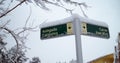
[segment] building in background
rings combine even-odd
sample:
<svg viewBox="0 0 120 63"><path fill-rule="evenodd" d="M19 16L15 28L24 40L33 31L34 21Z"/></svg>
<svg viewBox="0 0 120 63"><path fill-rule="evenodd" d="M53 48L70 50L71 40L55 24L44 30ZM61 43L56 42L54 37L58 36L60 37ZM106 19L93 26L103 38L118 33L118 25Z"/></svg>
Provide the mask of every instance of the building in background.
<svg viewBox="0 0 120 63"><path fill-rule="evenodd" d="M113 54L109 54L104 56L103 56L96 59L89 62L87 63L113 63L114 61L114 55Z"/></svg>
<svg viewBox="0 0 120 63"><path fill-rule="evenodd" d="M119 54L118 53L119 56L119 63L120 63L120 34L119 32L118 39L118 46L119 50L118 48Z"/></svg>
<svg viewBox="0 0 120 63"><path fill-rule="evenodd" d="M120 33L118 34L117 45L115 46L115 50L114 61L115 59L114 63L120 63Z"/></svg>

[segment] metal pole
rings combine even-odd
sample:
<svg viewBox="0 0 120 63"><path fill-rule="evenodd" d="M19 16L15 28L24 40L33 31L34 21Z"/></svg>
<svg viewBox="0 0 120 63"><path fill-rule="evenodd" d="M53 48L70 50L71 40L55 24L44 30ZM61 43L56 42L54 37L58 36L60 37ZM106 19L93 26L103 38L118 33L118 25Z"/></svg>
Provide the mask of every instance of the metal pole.
<svg viewBox="0 0 120 63"><path fill-rule="evenodd" d="M81 33L80 29L81 31L80 23L79 19L76 18L74 24L74 28L75 32L74 30L75 34L76 46L76 53L77 59L77 63L83 63L82 48L81 39Z"/></svg>

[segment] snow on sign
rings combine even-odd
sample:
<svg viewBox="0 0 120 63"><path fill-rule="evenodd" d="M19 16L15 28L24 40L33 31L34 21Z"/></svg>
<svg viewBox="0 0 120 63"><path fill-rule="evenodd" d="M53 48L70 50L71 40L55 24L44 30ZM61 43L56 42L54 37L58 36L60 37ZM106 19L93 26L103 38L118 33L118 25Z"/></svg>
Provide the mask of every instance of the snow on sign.
<svg viewBox="0 0 120 63"><path fill-rule="evenodd" d="M44 39L57 37L61 36L70 35L74 33L72 32L73 26L71 22L63 24L62 24L50 26L41 28L41 39Z"/></svg>
<svg viewBox="0 0 120 63"><path fill-rule="evenodd" d="M89 24L89 23L82 22L81 24L82 28L82 34L84 35L88 35L97 37L106 38L110 38L108 27L101 26L93 24Z"/></svg>
<svg viewBox="0 0 120 63"><path fill-rule="evenodd" d="M59 20L55 22L43 24L42 28L41 26L41 32L40 30L41 34L41 39L46 39L58 37L69 35L71 35L76 34L74 32L76 31L74 30L80 28L81 32L78 34L81 35L93 36L96 37L103 38L107 39L111 37L110 36L108 26L106 23L97 21L96 20L92 20L87 18L80 17L79 15L74 15L72 16L67 18L59 21ZM75 21L80 21L77 23L80 23L80 25L76 27L73 26L77 25L75 23Z"/></svg>

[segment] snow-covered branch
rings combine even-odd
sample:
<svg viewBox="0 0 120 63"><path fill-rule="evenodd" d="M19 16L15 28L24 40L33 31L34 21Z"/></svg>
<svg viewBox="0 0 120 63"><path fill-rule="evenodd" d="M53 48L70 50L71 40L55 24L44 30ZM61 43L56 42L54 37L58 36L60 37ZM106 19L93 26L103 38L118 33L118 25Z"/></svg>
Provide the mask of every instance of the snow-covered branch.
<svg viewBox="0 0 120 63"><path fill-rule="evenodd" d="M5 33L3 31L8 32L4 34L7 35L5 34L10 34L15 41L16 43L16 48L14 56L14 59L8 57L12 63L17 63L17 59L20 57L19 54L19 49L23 47L25 47L26 48L27 47L23 44L26 42L24 42L27 37L27 35L21 35L25 33L24 32L28 31L32 31L37 27L23 27L21 31L18 30L18 33L17 33L14 31L8 28L7 25L9 22L8 20L5 24L0 25L0 30L4 30L2 31L0 31L1 32ZM0 47L0 52L2 48L3 50L3 47L6 51L6 47L5 49L4 45L5 44L7 43L4 43L2 37L4 36L1 36L3 34L0 34L0 41L0 45L3 45L1 46ZM22 47L20 47L18 46L22 45ZM26 24L27 24L27 23L26 22ZM12 60L11 61L11 59L12 59ZM23 48L23 49L24 49L24 48Z"/></svg>
<svg viewBox="0 0 120 63"><path fill-rule="evenodd" d="M6 12L0 12L0 18L4 17L5 16L12 11L25 2L26 3L34 3L41 8L47 10L49 10L49 7L45 5L48 4L49 4L57 6L62 8L66 10L66 11L70 11L71 14L72 12L72 10L67 8L65 8L63 3L69 4L77 6L82 6L86 8L90 7L84 2L77 2L69 0L17 0L15 1L19 1L19 3L15 5L15 6L10 9L5 10L4 7L0 7L0 9L1 11L5 11ZM4 1L5 1L7 0L2 0L1 2L0 0L0 5L2 5ZM84 11L80 10L84 13L82 14L85 14ZM11 3L12 3L13 0L11 0L10 4Z"/></svg>
<svg viewBox="0 0 120 63"><path fill-rule="evenodd" d="M6 15L15 9L20 5L26 1L27 0L22 0L22 1L11 9L0 15L0 18L4 17Z"/></svg>

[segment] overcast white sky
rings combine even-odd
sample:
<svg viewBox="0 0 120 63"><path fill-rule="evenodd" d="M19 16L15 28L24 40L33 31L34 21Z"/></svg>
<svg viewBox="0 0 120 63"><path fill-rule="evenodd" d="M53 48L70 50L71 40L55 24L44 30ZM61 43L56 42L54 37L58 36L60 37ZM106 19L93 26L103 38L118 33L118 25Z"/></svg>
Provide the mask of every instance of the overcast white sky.
<svg viewBox="0 0 120 63"><path fill-rule="evenodd" d="M82 38L82 47L83 57L84 63L85 63L96 58L109 54L114 52L114 47L115 45L118 32L120 32L120 21L119 23L120 19L120 0L85 0L82 2L86 2L92 8L87 8L89 9L85 10L86 12L86 13L90 19L92 19L107 23L109 25L110 35L110 39L104 39L92 37L86 36L81 36ZM61 62L65 62L66 61L68 63L70 60L75 59L76 59L75 39L75 37L74 35L70 36L67 36L53 39L45 40L41 40L40 37L40 32L39 30L36 32L31 32L28 38L26 45L30 48L32 49L28 50L27 55L28 57L32 57L37 56L40 58L42 63L55 63L61 61ZM51 5L49 5L49 6L51 10L49 11L45 11L36 6L31 4L32 14L28 25L33 23L34 20L34 22L33 26L38 25L47 20L46 22L49 22L62 19L70 16L71 15L64 10L64 9ZM9 27L13 29L19 27L23 26L25 21L29 15L30 10L29 9L28 5L22 5L19 7L9 14L8 13L8 17L4 18L3 20L11 19L11 21L9 25ZM83 16L80 9L79 10L78 7L71 6L75 8L72 9L77 9L72 13L80 14L78 15ZM12 42L11 45L13 44Z"/></svg>

